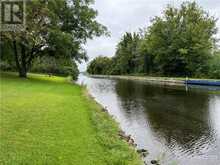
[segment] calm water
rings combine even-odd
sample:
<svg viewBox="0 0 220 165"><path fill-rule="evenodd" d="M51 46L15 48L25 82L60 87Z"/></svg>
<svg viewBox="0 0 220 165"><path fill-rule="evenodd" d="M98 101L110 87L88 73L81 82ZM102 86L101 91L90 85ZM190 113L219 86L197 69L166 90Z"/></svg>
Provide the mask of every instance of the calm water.
<svg viewBox="0 0 220 165"><path fill-rule="evenodd" d="M185 165L220 165L220 95L214 94L209 94L207 89L199 89L180 87L164 87L152 85L135 81L124 80L96 79L80 75L78 82L81 84L86 84L90 92L100 104L106 107L119 123L122 129L128 134L132 135L139 148L146 148L150 153L146 159L146 161L150 161L152 159L160 159L160 163L163 165L172 165L176 164Z"/></svg>

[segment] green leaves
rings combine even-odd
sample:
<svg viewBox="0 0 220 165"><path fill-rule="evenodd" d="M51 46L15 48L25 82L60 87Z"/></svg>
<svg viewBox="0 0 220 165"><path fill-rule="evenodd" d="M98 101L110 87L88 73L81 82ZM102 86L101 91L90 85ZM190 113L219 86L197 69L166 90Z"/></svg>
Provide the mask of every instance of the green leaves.
<svg viewBox="0 0 220 165"><path fill-rule="evenodd" d="M138 45L140 41L140 37L139 34L135 33L126 33L122 38L118 45L117 46L116 55L115 53L115 58L117 65L115 65L115 71L116 69L119 73L116 74L126 74L134 72L134 70L138 56L139 56L138 51Z"/></svg>
<svg viewBox="0 0 220 165"><path fill-rule="evenodd" d="M89 6L94 2L91 0L61 0L45 1L34 0L30 1L27 1L27 27L26 31L20 32L11 33L7 33L3 34L5 37L3 42L16 42L16 49L15 51L18 57L17 68L26 68L22 70L27 71L30 67L32 63L37 57L42 56L53 56L57 58L64 58L70 61L77 60L79 63L82 60L87 60L87 57L82 45L86 43L87 39L91 39L96 36L100 36L107 33L107 28L96 21L97 11ZM22 46L23 53L20 51ZM10 57L6 53L6 57ZM14 49L12 46L10 49Z"/></svg>
<svg viewBox="0 0 220 165"><path fill-rule="evenodd" d="M162 16L153 18L149 27L137 33L126 33L118 44L115 55L112 59L111 67L108 68L100 67L105 70L100 73L117 74L128 74L143 73L166 76L190 76L199 77L204 76L209 77L211 73L208 71L211 67L216 76L219 74L217 64L212 59L217 57L212 55L215 48L216 39L215 35L217 31L215 18L211 16L194 2L183 2L179 8L168 5L163 12ZM88 71L93 74L100 74L97 70L90 71L90 69L102 65L102 60L101 62L96 59L89 65Z"/></svg>
<svg viewBox="0 0 220 165"><path fill-rule="evenodd" d="M175 75L184 76L186 75L191 76L200 73L196 73L199 69L199 72L204 72L206 68L207 64L207 60L211 55L211 49L214 48L214 34L216 33L216 29L215 25L216 21L213 17L211 17L204 11L194 2L184 2L179 9L169 6L165 9L164 14L161 18L156 17L153 21L151 26L149 27L148 42L150 54L152 54L155 58L156 62L159 67L159 71L165 75Z"/></svg>
<svg viewBox="0 0 220 165"><path fill-rule="evenodd" d="M112 60L110 58L106 57L98 56L100 57L98 57L91 61L87 69L88 73L93 74L99 74L103 75L105 74L109 74L110 69L112 64Z"/></svg>

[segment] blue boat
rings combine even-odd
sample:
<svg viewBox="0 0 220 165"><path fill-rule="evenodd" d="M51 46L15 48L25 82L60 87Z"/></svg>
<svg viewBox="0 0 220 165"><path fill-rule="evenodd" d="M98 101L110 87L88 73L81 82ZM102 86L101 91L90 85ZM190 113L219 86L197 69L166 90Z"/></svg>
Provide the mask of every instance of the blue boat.
<svg viewBox="0 0 220 165"><path fill-rule="evenodd" d="M206 80L187 80L186 79L185 84L195 85L199 85L214 86L220 86L220 81Z"/></svg>

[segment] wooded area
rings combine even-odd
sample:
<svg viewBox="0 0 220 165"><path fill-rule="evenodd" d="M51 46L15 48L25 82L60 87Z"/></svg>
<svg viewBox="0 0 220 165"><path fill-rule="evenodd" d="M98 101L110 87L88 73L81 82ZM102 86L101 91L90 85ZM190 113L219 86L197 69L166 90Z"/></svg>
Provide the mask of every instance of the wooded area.
<svg viewBox="0 0 220 165"><path fill-rule="evenodd" d="M117 46L115 55L111 58L100 56L94 59L89 65L87 71L91 74L110 74L114 75L137 74L141 74L157 76L179 76L183 77L187 76L192 77L220 78L220 51L216 44L217 42L216 35L217 31L216 24L217 19L210 15L194 2L185 2L181 4L180 8L176 8L168 5L163 12L162 17L154 17L151 21L151 25L145 29L142 29L138 32L133 33L127 32L121 39Z"/></svg>

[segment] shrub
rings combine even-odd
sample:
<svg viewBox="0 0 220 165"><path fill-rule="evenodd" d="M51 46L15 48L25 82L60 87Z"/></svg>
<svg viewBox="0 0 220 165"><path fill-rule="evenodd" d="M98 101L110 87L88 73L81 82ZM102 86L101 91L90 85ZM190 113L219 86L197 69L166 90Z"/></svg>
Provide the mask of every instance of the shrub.
<svg viewBox="0 0 220 165"><path fill-rule="evenodd" d="M0 69L3 71L12 71L13 69L10 64L6 61L0 61Z"/></svg>
<svg viewBox="0 0 220 165"><path fill-rule="evenodd" d="M31 70L32 72L43 73L51 74L55 75L64 76L71 76L73 80L77 80L78 74L79 76L79 71L75 62L70 63L65 61L65 60L60 59L56 59L52 57L43 57L36 59L33 65Z"/></svg>
<svg viewBox="0 0 220 165"><path fill-rule="evenodd" d="M209 69L207 70L209 70L208 74L209 72L208 77L211 78L220 79L220 51L218 52L216 52L213 57L209 62Z"/></svg>

